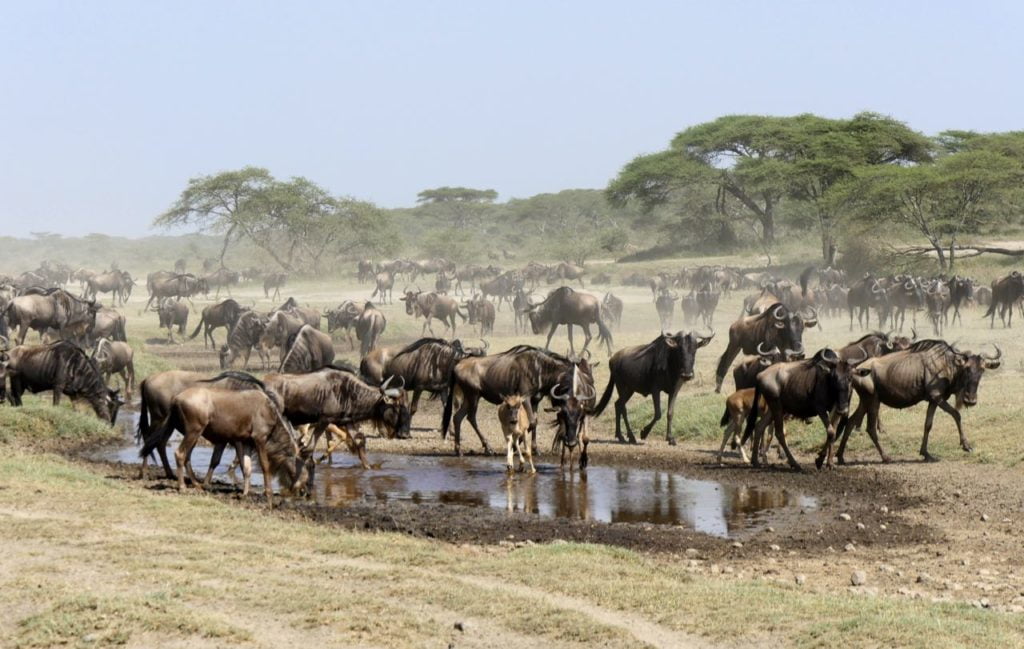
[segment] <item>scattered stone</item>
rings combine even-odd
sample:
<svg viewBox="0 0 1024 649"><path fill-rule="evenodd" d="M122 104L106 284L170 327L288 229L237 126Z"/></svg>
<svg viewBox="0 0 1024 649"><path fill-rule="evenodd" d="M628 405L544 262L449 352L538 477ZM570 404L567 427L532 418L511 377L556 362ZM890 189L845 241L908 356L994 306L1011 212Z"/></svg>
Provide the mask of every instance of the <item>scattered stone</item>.
<svg viewBox="0 0 1024 649"><path fill-rule="evenodd" d="M90 634L83 635L81 639L83 643L90 644L96 642L98 638L97 638L96 634Z"/></svg>
<svg viewBox="0 0 1024 649"><path fill-rule="evenodd" d="M850 580L853 586L863 586L867 581L867 576L866 572L861 570L857 570L852 573Z"/></svg>
<svg viewBox="0 0 1024 649"><path fill-rule="evenodd" d="M967 558L962 558L960 561L960 565L963 566L969 566L971 561Z"/></svg>
<svg viewBox="0 0 1024 649"><path fill-rule="evenodd" d="M735 569L731 566L727 566L722 569L722 573L729 574L733 574Z"/></svg>
<svg viewBox="0 0 1024 649"><path fill-rule="evenodd" d="M856 546L852 543L847 543L844 547L844 551L848 552L852 552L856 551Z"/></svg>
<svg viewBox="0 0 1024 649"><path fill-rule="evenodd" d="M721 567L717 564L712 564L709 569L710 573L716 575L721 573L722 571Z"/></svg>
<svg viewBox="0 0 1024 649"><path fill-rule="evenodd" d="M840 513L838 517L841 520L846 521L850 521L852 518L850 514L846 513Z"/></svg>
<svg viewBox="0 0 1024 649"><path fill-rule="evenodd" d="M922 571L917 577L916 582L924 584L931 583L934 579L927 573Z"/></svg>
<svg viewBox="0 0 1024 649"><path fill-rule="evenodd" d="M739 549L743 547L742 543L738 541L735 541L731 544L733 548Z"/></svg>
<svg viewBox="0 0 1024 649"><path fill-rule="evenodd" d="M772 527L770 526L766 528L766 531L770 533L772 533L776 530Z"/></svg>
<svg viewBox="0 0 1024 649"><path fill-rule="evenodd" d="M805 575L801 574L797 574L794 579L796 584L801 586L805 584L807 579Z"/></svg>
<svg viewBox="0 0 1024 649"><path fill-rule="evenodd" d="M887 525L885 524L881 524L880 523L879 528L882 531L886 531L887 529Z"/></svg>
<svg viewBox="0 0 1024 649"><path fill-rule="evenodd" d="M990 519L989 515L985 514L982 514L980 518L981 521L984 522L988 522Z"/></svg>
<svg viewBox="0 0 1024 649"><path fill-rule="evenodd" d="M466 627L465 623L461 621L457 621L454 625L454 629L460 632L465 632Z"/></svg>
<svg viewBox="0 0 1024 649"><path fill-rule="evenodd" d="M889 509L887 506L883 505L879 508L880 513L885 514L889 513Z"/></svg>
<svg viewBox="0 0 1024 649"><path fill-rule="evenodd" d="M866 529L866 528L865 524L859 522L856 524L856 528L861 531Z"/></svg>
<svg viewBox="0 0 1024 649"><path fill-rule="evenodd" d="M776 551L776 552L781 550L780 546L776 544L771 544L768 548L772 551Z"/></svg>

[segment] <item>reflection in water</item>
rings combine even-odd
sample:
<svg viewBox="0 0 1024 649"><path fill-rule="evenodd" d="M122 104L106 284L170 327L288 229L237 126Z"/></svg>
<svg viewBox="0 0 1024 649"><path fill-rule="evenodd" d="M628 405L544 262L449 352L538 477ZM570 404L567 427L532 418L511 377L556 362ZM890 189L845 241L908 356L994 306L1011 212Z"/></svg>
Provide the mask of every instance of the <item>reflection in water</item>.
<svg viewBox="0 0 1024 649"><path fill-rule="evenodd" d="M316 467L317 501L334 506L360 501L406 501L414 503L444 503L583 520L681 525L709 534L724 537L772 524L773 517L784 511L817 506L816 500L781 490L729 485L686 478L681 475L660 471L592 466L585 473L562 471L555 465L538 465L537 475L517 474L507 476L502 458L468 458L370 454L370 461L381 468L367 471L360 468L353 458L345 456L342 465ZM138 463L137 447L131 446L105 454L103 458ZM208 465L211 448L198 446L193 453L193 464L201 476ZM233 454L227 450L217 474L222 481ZM258 464L254 463L253 485L261 485Z"/></svg>

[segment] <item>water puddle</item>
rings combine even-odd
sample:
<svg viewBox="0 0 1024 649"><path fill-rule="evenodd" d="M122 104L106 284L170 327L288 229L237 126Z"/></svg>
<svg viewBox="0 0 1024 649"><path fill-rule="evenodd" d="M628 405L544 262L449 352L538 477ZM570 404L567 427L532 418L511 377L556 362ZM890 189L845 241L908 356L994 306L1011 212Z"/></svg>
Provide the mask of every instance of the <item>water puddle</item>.
<svg viewBox="0 0 1024 649"><path fill-rule="evenodd" d="M355 502L405 501L415 503L446 503L582 520L677 525L718 537L731 537L759 530L801 511L817 508L816 499L778 489L740 486L687 478L678 474L653 470L592 466L584 473L563 471L557 465L539 464L537 475L506 474L503 457L419 456L369 453L369 460L376 469L365 471L348 455L336 453L334 466L318 465L316 475L316 496L318 503L339 506ZM139 463L138 448L133 445L104 452L97 459ZM200 477L206 473L212 449L201 445L193 452L193 465ZM227 449L214 477L228 483L227 468L234 454ZM261 485L258 464L254 461L253 486ZM173 466L173 448L178 441L176 435L168 449Z"/></svg>

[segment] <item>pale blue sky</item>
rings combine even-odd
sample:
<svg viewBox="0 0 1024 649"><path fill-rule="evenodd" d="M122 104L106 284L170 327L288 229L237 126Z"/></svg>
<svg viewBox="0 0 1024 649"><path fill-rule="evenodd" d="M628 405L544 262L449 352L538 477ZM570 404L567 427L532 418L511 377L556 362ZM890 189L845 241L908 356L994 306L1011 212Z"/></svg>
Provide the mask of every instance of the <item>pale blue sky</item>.
<svg viewBox="0 0 1024 649"><path fill-rule="evenodd" d="M191 176L252 164L266 166L279 178L302 174L334 191L392 206L412 205L420 189L451 184L495 188L503 199L574 187L602 187L633 156L663 148L680 129L727 113L812 113L839 117L867 109L892 115L929 134L953 127L988 131L1024 128L1024 2L971 2L398 2L57 2L0 0L0 234L24 235L34 230L147 234L151 219L173 201Z"/></svg>

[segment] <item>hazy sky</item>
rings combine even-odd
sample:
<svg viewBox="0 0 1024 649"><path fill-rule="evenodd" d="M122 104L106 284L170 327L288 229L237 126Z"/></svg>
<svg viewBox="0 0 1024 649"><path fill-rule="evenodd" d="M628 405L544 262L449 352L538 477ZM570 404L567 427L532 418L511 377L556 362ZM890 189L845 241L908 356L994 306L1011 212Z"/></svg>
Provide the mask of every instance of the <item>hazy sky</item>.
<svg viewBox="0 0 1024 649"><path fill-rule="evenodd" d="M676 131L726 113L817 113L840 118L865 109L890 114L929 134L951 127L988 131L1024 128L1024 38L1024 2L559 2L555 1L373 2L57 2L0 0L0 234L26 235L30 230L146 234L153 217L174 201L189 177L252 164L268 167L277 177L303 175L334 191L392 206L412 205L419 190L445 184L497 189L503 199L574 187L603 187L632 156L664 148Z"/></svg>

